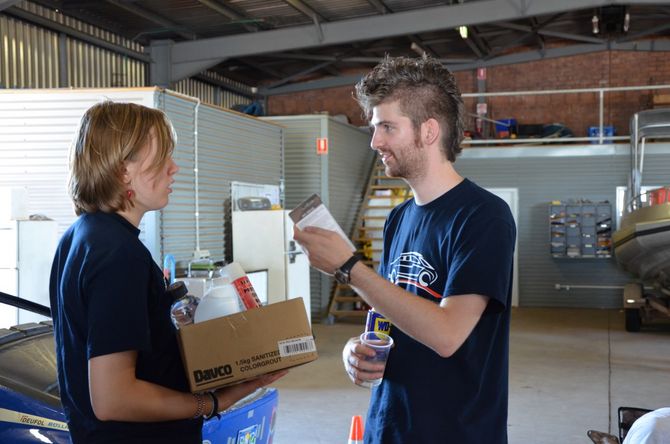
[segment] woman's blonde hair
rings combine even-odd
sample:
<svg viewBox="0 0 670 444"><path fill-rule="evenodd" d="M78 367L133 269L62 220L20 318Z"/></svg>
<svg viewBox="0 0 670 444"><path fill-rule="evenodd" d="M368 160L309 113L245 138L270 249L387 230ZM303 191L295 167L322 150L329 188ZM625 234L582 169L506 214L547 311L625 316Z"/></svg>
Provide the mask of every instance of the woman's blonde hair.
<svg viewBox="0 0 670 444"><path fill-rule="evenodd" d="M101 210L113 212L126 210L132 203L126 194L126 184L124 183L125 161L136 160L139 153L149 141L151 130L156 132L158 150L152 170L159 171L170 157L176 143L176 138L173 127L164 113L158 110L131 103L116 103L109 101L104 101L93 106L87 110L82 119L70 152L70 171L68 189L77 215Z"/></svg>

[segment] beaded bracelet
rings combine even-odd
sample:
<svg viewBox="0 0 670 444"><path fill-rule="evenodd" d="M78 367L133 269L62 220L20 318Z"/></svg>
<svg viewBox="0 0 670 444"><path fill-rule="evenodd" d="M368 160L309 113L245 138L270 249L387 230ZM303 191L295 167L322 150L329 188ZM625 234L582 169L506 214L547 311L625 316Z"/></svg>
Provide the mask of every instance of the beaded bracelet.
<svg viewBox="0 0 670 444"><path fill-rule="evenodd" d="M204 416L205 419L208 420L214 417L216 417L220 419L218 398L216 396L214 392L207 392L210 396L212 400L213 405L212 406L212 410L209 415Z"/></svg>
<svg viewBox="0 0 670 444"><path fill-rule="evenodd" d="M204 412L204 399L202 394L193 394L196 400L197 404L196 412L194 416L193 415L193 419L197 419L203 416Z"/></svg>

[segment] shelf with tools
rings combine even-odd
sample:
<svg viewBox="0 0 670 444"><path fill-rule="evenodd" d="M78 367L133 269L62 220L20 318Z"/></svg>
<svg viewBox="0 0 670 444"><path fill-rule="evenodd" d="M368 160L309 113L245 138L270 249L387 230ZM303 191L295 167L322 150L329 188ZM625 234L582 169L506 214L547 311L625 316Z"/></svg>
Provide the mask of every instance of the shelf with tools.
<svg viewBox="0 0 670 444"><path fill-rule="evenodd" d="M550 246L550 252L553 258L586 259L602 259L611 258L612 254L611 236L612 232L612 212L611 205L608 201L594 203L589 201L552 201L549 206Z"/></svg>

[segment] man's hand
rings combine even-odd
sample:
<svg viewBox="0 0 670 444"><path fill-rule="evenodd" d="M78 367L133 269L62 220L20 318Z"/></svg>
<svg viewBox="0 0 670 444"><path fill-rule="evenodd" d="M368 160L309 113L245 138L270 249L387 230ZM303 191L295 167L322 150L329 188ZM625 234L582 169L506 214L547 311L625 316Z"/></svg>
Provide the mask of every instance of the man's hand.
<svg viewBox="0 0 670 444"><path fill-rule="evenodd" d="M349 244L336 232L315 227L305 227L302 231L294 225L294 238L301 246L307 255L312 266L331 276L337 268L341 266L352 256L353 252Z"/></svg>
<svg viewBox="0 0 670 444"><path fill-rule="evenodd" d="M343 350L342 355L345 370L351 381L358 385L368 381L382 378L384 373L385 363L367 361L366 357L372 358L377 354L374 350L362 344L359 337L352 337L346 344Z"/></svg>

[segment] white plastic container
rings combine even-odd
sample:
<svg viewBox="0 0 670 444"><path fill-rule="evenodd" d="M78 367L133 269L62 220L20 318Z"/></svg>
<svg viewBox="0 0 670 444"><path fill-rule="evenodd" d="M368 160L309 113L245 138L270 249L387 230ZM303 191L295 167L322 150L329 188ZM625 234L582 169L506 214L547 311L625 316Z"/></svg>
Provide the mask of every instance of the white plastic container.
<svg viewBox="0 0 670 444"><path fill-rule="evenodd" d="M196 309L193 323L197 323L243 311L243 308L234 286L230 284L223 284L211 288L203 297L200 301Z"/></svg>
<svg viewBox="0 0 670 444"><path fill-rule="evenodd" d="M239 263L233 262L220 269L220 273L223 277L228 278L236 290L242 303L246 309L251 309L259 307L262 305L251 283L244 270Z"/></svg>

